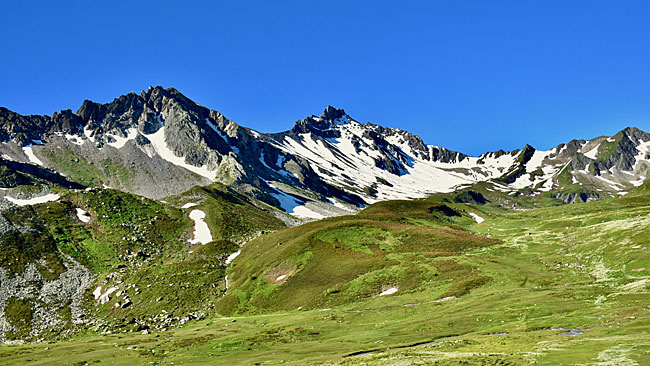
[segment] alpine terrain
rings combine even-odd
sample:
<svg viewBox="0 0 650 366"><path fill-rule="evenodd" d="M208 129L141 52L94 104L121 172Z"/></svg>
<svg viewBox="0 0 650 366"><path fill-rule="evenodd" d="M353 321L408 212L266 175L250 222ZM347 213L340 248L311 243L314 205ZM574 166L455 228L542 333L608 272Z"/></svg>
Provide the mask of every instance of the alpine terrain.
<svg viewBox="0 0 650 366"><path fill-rule="evenodd" d="M322 114L299 119L289 131L265 134L239 125L220 113L197 104L173 88L149 87L145 92L122 95L106 105L85 100L77 111L63 110L50 116L22 115L0 107L0 340L0 363L8 365L39 364L285 364L368 365L445 364L496 365L555 364L650 365L650 183L646 182L650 167L650 134L630 126L613 135L568 141L544 152L524 143L520 150L487 152L475 157L427 143L407 131L357 121L343 110L328 105Z"/></svg>

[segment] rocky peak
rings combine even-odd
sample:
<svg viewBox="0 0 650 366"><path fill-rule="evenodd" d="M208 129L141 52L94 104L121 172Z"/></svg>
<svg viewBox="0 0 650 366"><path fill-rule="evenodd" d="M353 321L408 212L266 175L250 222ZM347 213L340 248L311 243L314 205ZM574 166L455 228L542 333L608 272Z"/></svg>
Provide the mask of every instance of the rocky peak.
<svg viewBox="0 0 650 366"><path fill-rule="evenodd" d="M343 109L338 109L330 105L329 104L319 118L322 120L331 122L347 115Z"/></svg>
<svg viewBox="0 0 650 366"><path fill-rule="evenodd" d="M312 115L302 120L298 120L290 132L301 134L302 133L312 133L324 138L333 138L340 137L340 132L332 128L338 123L343 122L348 122L351 120L344 110L335 108L329 105L319 117Z"/></svg>
<svg viewBox="0 0 650 366"><path fill-rule="evenodd" d="M532 157L536 150L536 149L531 146L528 144L526 144L519 154L518 158L517 156L517 161L523 164L526 164Z"/></svg>
<svg viewBox="0 0 650 366"><path fill-rule="evenodd" d="M646 141L650 141L650 134L647 133L635 127L626 127L626 128L619 132L619 134L623 134L621 135L628 137L632 142L637 143L641 141L645 142Z"/></svg>

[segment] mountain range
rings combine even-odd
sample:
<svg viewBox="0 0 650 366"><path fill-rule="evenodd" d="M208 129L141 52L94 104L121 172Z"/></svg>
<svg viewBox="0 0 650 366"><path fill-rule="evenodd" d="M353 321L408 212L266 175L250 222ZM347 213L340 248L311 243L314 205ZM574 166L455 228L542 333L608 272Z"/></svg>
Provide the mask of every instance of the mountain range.
<svg viewBox="0 0 650 366"><path fill-rule="evenodd" d="M105 105L85 100L78 111L64 110L49 116L24 116L0 107L0 363L9 365L40 364L272 364L366 365L421 364L519 365L540 364L650 364L647 297L650 292L650 181L646 181L650 164L650 135L632 126L610 136L571 141L543 151L528 145L514 151L498 151L472 156L429 144L408 131L359 122L335 106L296 122L290 130L279 133L262 133L236 124L220 113L194 103L176 90L153 86L140 94L126 94Z"/></svg>
<svg viewBox="0 0 650 366"><path fill-rule="evenodd" d="M5 189L27 182L40 180L70 187L109 187L155 199L181 193L196 185L222 183L248 196L279 208L299 219L315 219L354 212L372 203L385 200L422 198L434 194L451 192L482 182L488 185L486 189L505 192L511 195L546 196L570 203L621 195L642 184L650 166L650 134L629 126L613 136L596 137L589 140L574 140L544 151L525 145L520 150L487 152L479 156L470 156L438 146L428 145L419 137L406 131L357 121L343 110L328 106L320 116L312 115L296 122L290 130L279 133L263 133L239 125L218 112L195 103L173 88L150 87L145 91L123 95L104 105L86 100L77 111L64 110L49 116L21 115L0 107L0 153L3 171L0 182Z"/></svg>

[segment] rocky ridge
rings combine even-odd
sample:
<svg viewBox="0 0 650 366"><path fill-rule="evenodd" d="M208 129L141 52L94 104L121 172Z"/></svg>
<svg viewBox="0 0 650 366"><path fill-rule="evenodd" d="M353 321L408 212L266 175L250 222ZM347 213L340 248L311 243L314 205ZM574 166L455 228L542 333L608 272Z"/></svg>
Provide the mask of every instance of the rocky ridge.
<svg viewBox="0 0 650 366"><path fill-rule="evenodd" d="M86 100L76 112L65 110L49 116L23 116L0 107L0 151L5 169L18 172L0 183L9 186L20 184L26 168L62 185L107 186L157 199L182 192L193 186L220 182L301 218L315 218L343 214L380 200L423 197L432 194L451 191L482 181L494 182L494 189L510 192L524 190L539 194L544 192L574 190L578 187L590 192L591 197L619 195L640 184L645 178L650 150L650 135L635 128L628 128L611 137L601 137L590 140L574 140L543 152L527 145L520 150L490 152L473 157L438 146L426 145L421 138L406 131L356 121L343 110L328 106L320 116L312 115L296 122L292 129L281 133L265 134L240 126L220 113L197 104L173 88L151 87L139 94L131 93L118 97L112 103L101 104ZM556 197L568 197L559 192Z"/></svg>

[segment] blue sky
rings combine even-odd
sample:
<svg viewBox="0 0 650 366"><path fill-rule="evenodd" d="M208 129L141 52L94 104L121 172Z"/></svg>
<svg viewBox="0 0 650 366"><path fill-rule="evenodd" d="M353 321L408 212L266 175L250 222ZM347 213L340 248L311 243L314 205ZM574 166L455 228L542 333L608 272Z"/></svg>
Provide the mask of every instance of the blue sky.
<svg viewBox="0 0 650 366"><path fill-rule="evenodd" d="M355 119L408 130L421 136L425 142L476 155L489 150L521 148L526 142L538 148L548 148L571 139L610 135L631 124L650 132L650 4L640 1L296 1L0 1L0 105L23 114L51 114L58 109L77 109L85 98L105 103L124 93L145 89L150 85L174 87L201 104L219 111L238 123L267 133L289 129L295 121L311 114L320 114L327 104L342 107Z"/></svg>

